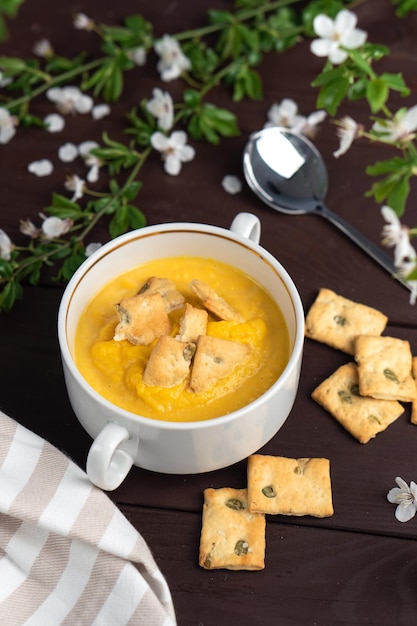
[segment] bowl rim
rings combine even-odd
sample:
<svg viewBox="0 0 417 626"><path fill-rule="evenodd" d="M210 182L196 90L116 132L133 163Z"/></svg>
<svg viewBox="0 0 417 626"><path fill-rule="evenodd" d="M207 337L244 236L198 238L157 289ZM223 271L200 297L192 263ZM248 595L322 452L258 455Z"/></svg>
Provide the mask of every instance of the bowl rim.
<svg viewBox="0 0 417 626"><path fill-rule="evenodd" d="M83 262L67 284L61 299L58 312L58 340L63 364L81 387L92 399L105 408L107 413L117 413L125 421L132 421L136 424L166 430L180 431L211 428L216 425L225 425L261 407L276 392L276 388L284 386L294 370L301 367L305 334L304 312L301 298L293 280L279 261L262 246L239 234L221 227L191 222L173 222L164 224L154 225L131 231L113 239L102 246ZM272 268L282 281L289 295L294 310L295 330L293 344L287 364L277 380L260 396L248 404L225 415L207 419L192 421L171 421L139 415L122 408L100 395L85 379L79 371L69 348L66 331L69 306L77 288L86 274L105 257L121 246L128 244L137 239L161 233L184 232L200 232L200 233L220 236L240 244L254 252Z"/></svg>

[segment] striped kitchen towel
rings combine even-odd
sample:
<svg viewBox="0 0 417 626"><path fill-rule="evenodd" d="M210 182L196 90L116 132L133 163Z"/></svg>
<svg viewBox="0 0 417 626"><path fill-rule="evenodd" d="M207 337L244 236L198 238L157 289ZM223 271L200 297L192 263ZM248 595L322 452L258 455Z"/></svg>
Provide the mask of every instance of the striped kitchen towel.
<svg viewBox="0 0 417 626"><path fill-rule="evenodd" d="M169 588L154 560L145 541L103 491L92 485L85 473L56 448L0 411L0 624L10 626L53 626L57 625L80 626L93 624L99 626L139 625L148 626L173 626L176 622Z"/></svg>

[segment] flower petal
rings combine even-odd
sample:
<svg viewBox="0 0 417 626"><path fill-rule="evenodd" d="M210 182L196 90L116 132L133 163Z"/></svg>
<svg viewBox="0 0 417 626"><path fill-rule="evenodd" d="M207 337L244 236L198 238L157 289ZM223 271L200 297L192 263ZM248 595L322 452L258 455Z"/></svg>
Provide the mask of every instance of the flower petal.
<svg viewBox="0 0 417 626"><path fill-rule="evenodd" d="M334 23L332 19L328 16L324 14L319 14L314 18L313 23L313 28L315 32L319 37L329 39L331 38L334 32Z"/></svg>
<svg viewBox="0 0 417 626"><path fill-rule="evenodd" d="M51 161L47 159L42 159L33 162L28 165L28 171L34 174L39 177L47 176L51 174L53 170L53 165Z"/></svg>
<svg viewBox="0 0 417 626"><path fill-rule="evenodd" d="M395 516L398 521L402 522L406 522L410 520L415 516L416 512L416 506L411 503L406 506L402 505L403 504L398 505L395 512Z"/></svg>
<svg viewBox="0 0 417 626"><path fill-rule="evenodd" d="M47 115L44 119L44 122L47 126L46 130L51 133L58 132L62 131L65 126L65 119L60 115L56 113Z"/></svg>
<svg viewBox="0 0 417 626"><path fill-rule="evenodd" d="M162 133L158 131L151 135L150 141L153 148L161 152L164 152L169 146L169 141L167 137Z"/></svg>
<svg viewBox="0 0 417 626"><path fill-rule="evenodd" d="M179 158L174 154L168 154L164 161L164 168L167 173L171 175L178 175L181 169L181 162Z"/></svg>
<svg viewBox="0 0 417 626"><path fill-rule="evenodd" d="M59 147L58 152L58 158L63 162L73 162L78 155L78 149L76 145L70 142L68 142Z"/></svg>
<svg viewBox="0 0 417 626"><path fill-rule="evenodd" d="M240 179L236 176L232 175L226 175L222 180L222 186L225 191L233 195L239 193L242 189L242 183Z"/></svg>

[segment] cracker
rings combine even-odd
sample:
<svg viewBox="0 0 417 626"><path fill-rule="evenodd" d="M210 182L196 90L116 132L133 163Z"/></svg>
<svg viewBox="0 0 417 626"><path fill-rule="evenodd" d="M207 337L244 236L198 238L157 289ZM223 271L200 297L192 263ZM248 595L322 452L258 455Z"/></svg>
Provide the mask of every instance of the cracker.
<svg viewBox="0 0 417 626"><path fill-rule="evenodd" d="M352 355L354 354L354 340L357 335L364 334L380 335L385 328L388 320L387 316L373 308L352 301L343 297L328 289L322 288L307 315L305 333L307 337L323 343Z"/></svg>
<svg viewBox="0 0 417 626"><path fill-rule="evenodd" d="M171 324L164 303L163 299L160 293L156 292L143 295L137 295L133 297L122 300L116 307L119 322L115 329L114 340L119 341L126 339L131 343L135 345L148 345L157 338L162 335L169 334L171 329Z"/></svg>
<svg viewBox="0 0 417 626"><path fill-rule="evenodd" d="M205 282L195 279L190 282L190 287L193 292L200 300L206 308L222 320L229 321L235 321L240 323L244 321L243 316L230 305L210 287Z"/></svg>
<svg viewBox="0 0 417 626"><path fill-rule="evenodd" d="M184 296L177 290L173 281L167 278L153 276L148 278L145 284L139 290L139 295L144 294L148 294L157 292L161 294L166 310L168 313L183 307L185 300Z"/></svg>
<svg viewBox="0 0 417 626"><path fill-rule="evenodd" d="M250 352L249 345L211 336L203 335L199 336L190 379L190 389L197 393L204 391L234 370Z"/></svg>
<svg viewBox="0 0 417 626"><path fill-rule="evenodd" d="M325 458L301 458L297 459L255 454L248 457L248 509L253 512L299 516L309 515L322 518L333 515L334 511L333 507L330 474L330 461Z"/></svg>
<svg viewBox="0 0 417 626"><path fill-rule="evenodd" d="M194 345L186 342L180 342L169 335L165 335L159 338L151 353L143 375L143 382L147 385L153 386L172 387L178 385L189 375L191 360L194 353Z"/></svg>
<svg viewBox="0 0 417 626"><path fill-rule="evenodd" d="M415 381L412 375L412 355L410 345L408 341L388 336L380 337L369 335L359 335L355 341L355 359L358 365L359 387L361 395L369 396L380 399L410 402L417 398L417 390Z"/></svg>
<svg viewBox="0 0 417 626"><path fill-rule="evenodd" d="M398 401L376 399L359 395L359 381L356 363L350 362L340 367L313 391L312 398L332 415L347 431L361 443L365 444L379 433L383 431L404 412L404 408Z"/></svg>
<svg viewBox="0 0 417 626"><path fill-rule="evenodd" d="M218 489L209 488L204 490L204 499L199 556L199 565L206 569L253 570L260 570L265 568L265 515L249 512L247 506L247 489L235 489L226 487Z"/></svg>
<svg viewBox="0 0 417 626"><path fill-rule="evenodd" d="M175 337L181 341L196 343L200 335L205 335L207 330L208 314L206 310L193 307L190 303L186 303L183 315L180 320L179 334Z"/></svg>

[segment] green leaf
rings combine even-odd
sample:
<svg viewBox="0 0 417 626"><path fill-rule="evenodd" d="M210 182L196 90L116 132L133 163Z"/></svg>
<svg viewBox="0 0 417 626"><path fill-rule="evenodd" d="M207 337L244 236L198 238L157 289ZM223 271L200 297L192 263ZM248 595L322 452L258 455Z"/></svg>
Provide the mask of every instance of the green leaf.
<svg viewBox="0 0 417 626"><path fill-rule="evenodd" d="M146 224L146 218L142 211L132 205L127 205L126 210L127 208L127 217L130 228L134 229L138 229L143 228Z"/></svg>
<svg viewBox="0 0 417 626"><path fill-rule="evenodd" d="M406 202L410 192L410 175L406 176L402 176L396 183L387 197L387 204L398 214L396 215L402 216L404 213Z"/></svg>
<svg viewBox="0 0 417 626"><path fill-rule="evenodd" d="M189 107L194 109L195 108L200 105L201 101L201 97L199 92L194 89L186 89L183 94L184 103Z"/></svg>
<svg viewBox="0 0 417 626"><path fill-rule="evenodd" d="M0 57L0 70L11 74L15 74L24 71L26 68L26 63L22 60L16 57L7 57L3 56L5 57Z"/></svg>
<svg viewBox="0 0 417 626"><path fill-rule="evenodd" d="M366 90L366 97L371 109L372 113L377 113L383 107L387 100L389 94L389 90L385 81L380 78L374 78L367 83Z"/></svg>
<svg viewBox="0 0 417 626"><path fill-rule="evenodd" d="M78 268L86 259L85 253L78 250L74 250L68 258L63 263L58 274L58 279L69 280Z"/></svg>
<svg viewBox="0 0 417 626"><path fill-rule="evenodd" d="M371 78L374 74L372 69L370 65L363 57L360 52L356 49L348 49L344 48L345 52L347 53L349 57L355 64L359 69Z"/></svg>
<svg viewBox="0 0 417 626"><path fill-rule="evenodd" d="M391 89L400 92L402 96L406 96L410 94L410 90L405 83L402 74L397 74L383 73L380 77L387 85Z"/></svg>
<svg viewBox="0 0 417 626"><path fill-rule="evenodd" d="M349 87L349 81L346 77L342 77L335 80L327 85L323 86L319 93L317 100L317 108L319 109L323 108L332 116L336 115L339 106L347 94Z"/></svg>
<svg viewBox="0 0 417 626"><path fill-rule="evenodd" d="M63 219L67 218L75 220L79 219L83 215L83 211L81 207L76 203L58 193L53 193L52 198L52 204L45 208L45 212L52 216L55 216Z"/></svg>
<svg viewBox="0 0 417 626"><path fill-rule="evenodd" d="M129 226L129 213L128 209L126 205L120 205L117 209L109 224L109 233L112 239L124 233L128 230Z"/></svg>
<svg viewBox="0 0 417 626"><path fill-rule="evenodd" d="M137 195L143 184L139 181L132 181L124 190L124 191L123 195L126 200L129 201L133 200Z"/></svg>
<svg viewBox="0 0 417 626"><path fill-rule="evenodd" d="M0 293L0 311L6 312L10 311L14 304L16 300L21 299L23 295L23 290L21 284L14 280L7 283Z"/></svg>

